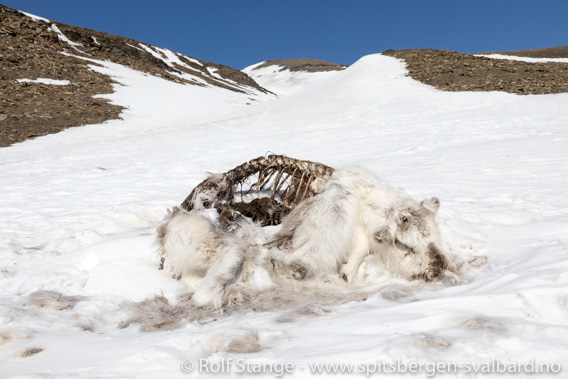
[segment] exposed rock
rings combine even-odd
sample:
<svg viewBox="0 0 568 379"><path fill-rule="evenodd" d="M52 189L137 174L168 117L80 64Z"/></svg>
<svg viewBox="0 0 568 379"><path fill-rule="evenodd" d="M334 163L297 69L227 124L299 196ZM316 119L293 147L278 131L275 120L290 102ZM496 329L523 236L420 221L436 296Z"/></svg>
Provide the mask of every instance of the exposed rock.
<svg viewBox="0 0 568 379"><path fill-rule="evenodd" d="M259 69L264 67L273 66L282 66L280 71L284 70L297 71L316 72L329 71L337 71L344 70L347 66L340 65L333 63L315 59L309 59L301 58L299 59L275 60L269 60L255 67L254 69Z"/></svg>
<svg viewBox="0 0 568 379"><path fill-rule="evenodd" d="M537 49L523 50L509 51L497 52L493 52L479 53L482 54L497 54L517 56L521 57L544 58L568 58L568 46L561 46L559 47L541 48Z"/></svg>
<svg viewBox="0 0 568 379"><path fill-rule="evenodd" d="M83 28L31 18L16 10L0 5L0 147L23 141L27 139L58 132L69 127L101 123L105 121L118 118L123 108L109 103L106 99L93 98L93 95L113 93L111 77L89 70L86 64L93 64L82 59L61 54L65 51L71 54L99 60L106 60L175 82L196 85L210 85L245 93L254 91L267 92L244 73L226 66L210 63L171 52L181 63L166 63L165 50L146 45L131 39ZM44 78L70 81L69 85L52 85L33 82L18 82L18 79L32 79ZM191 74L182 78L177 75Z"/></svg>
<svg viewBox="0 0 568 379"><path fill-rule="evenodd" d="M106 120L118 118L122 108L109 104L106 100L92 98L96 94L112 93L111 79L91 71L77 59L59 53L69 46L59 40L56 33L48 29L50 25L41 21L35 21L19 12L0 5L0 65L2 69L0 76L0 146L5 146L31 138L57 132L71 126L100 123ZM46 78L71 81L71 85L61 86L16 81L23 78L28 79Z"/></svg>
<svg viewBox="0 0 568 379"><path fill-rule="evenodd" d="M409 72L409 76L424 83L445 91L503 91L518 94L547 94L568 92L568 63L532 63L517 61L487 58L452 51L429 49L419 50L387 50L382 54L405 60Z"/></svg>

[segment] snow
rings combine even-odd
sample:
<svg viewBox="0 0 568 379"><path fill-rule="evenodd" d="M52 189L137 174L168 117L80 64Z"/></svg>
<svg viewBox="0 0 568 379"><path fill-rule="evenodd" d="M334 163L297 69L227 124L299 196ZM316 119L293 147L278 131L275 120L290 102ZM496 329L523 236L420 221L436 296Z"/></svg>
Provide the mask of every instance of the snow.
<svg viewBox="0 0 568 379"><path fill-rule="evenodd" d="M47 19L36 15L21 11L18 11L21 13L29 17L34 21L37 22L37 21L41 21L45 22L50 23L51 21Z"/></svg>
<svg viewBox="0 0 568 379"><path fill-rule="evenodd" d="M510 60L520 61L532 63L542 63L549 62L564 63L568 63L568 58L540 58L522 57L509 55L499 54L474 54L477 56L495 59L499 59Z"/></svg>
<svg viewBox="0 0 568 379"><path fill-rule="evenodd" d="M183 56L170 50L154 46L149 46L139 43L139 44L144 50L152 55L156 58L161 60L172 68L176 68L177 65L196 72L197 74L201 74L201 71L192 67L180 59L182 57L203 67L203 64L197 60L186 56ZM211 75L211 79L240 91L246 88L241 87L236 83L230 80L226 80L216 73L216 68L207 67L207 72ZM173 71L169 71L169 73L178 77L198 83L198 84L209 85L207 81L197 76L183 72Z"/></svg>
<svg viewBox="0 0 568 379"><path fill-rule="evenodd" d="M393 364L400 373L410 363L422 364L422 378L433 364L454 365L463 378L468 366L485 364L491 378L502 364L548 364L556 370L568 354L568 184L567 159L568 94L522 96L497 92L443 92L410 79L402 62L379 54L364 57L344 71L331 73L327 79L308 79L289 93L281 83L281 99L259 93L248 95L218 88L175 84L116 64L88 59L92 69L112 76L118 83L113 94L101 96L127 108L119 120L77 128L0 149L0 214L0 377L41 377L175 378L213 376L204 371L229 367L224 377L249 377L260 367L268 378L278 375L279 362L294 370L288 377L312 377L317 364L345 364L343 377ZM222 172L268 152L322 162L337 168L361 164L417 199L438 196L442 204L438 217L446 249L468 261L477 256L488 257L460 274L460 282L453 286L424 285L391 278L380 284L379 292L364 301L318 309L309 314L276 311L224 317L210 323L188 323L181 328L162 332L141 332L136 324L119 328L129 315L123 305L162 294L174 304L186 288L157 269L155 229L168 208L180 203L208 172ZM55 305L32 305L27 297L37 291L57 291L68 296L84 296L74 307L60 310ZM247 354L226 353L226 345L254 329L258 334L261 351ZM28 357L20 355L30 348L44 349Z"/></svg>
<svg viewBox="0 0 568 379"><path fill-rule="evenodd" d="M90 54L84 52L77 48L79 47L83 47L82 43L77 43L72 41L64 35L62 31L55 25L57 24L52 24L48 29L56 33L60 41L67 43L69 45L75 50L80 53L89 55Z"/></svg>
<svg viewBox="0 0 568 379"><path fill-rule="evenodd" d="M161 60L169 66L175 68L176 64L188 69L198 72L200 71L188 65L182 61L180 59L175 53L167 49L157 47L153 46L149 46L139 43L139 44L144 50L152 55L156 58ZM197 62L201 65L197 60L191 60Z"/></svg>
<svg viewBox="0 0 568 379"><path fill-rule="evenodd" d="M71 81L65 80L60 80L45 78L38 78L36 79L17 79L17 82L32 83L38 83L50 85L69 85Z"/></svg>
<svg viewBox="0 0 568 379"><path fill-rule="evenodd" d="M60 40L67 43L73 47L82 47L83 45L79 43L74 42L68 39L55 24L52 24L49 29L57 34Z"/></svg>
<svg viewBox="0 0 568 379"><path fill-rule="evenodd" d="M142 49L138 47L128 43L125 44L130 47L131 47L140 51L144 52L147 50L143 49Z"/></svg>
<svg viewBox="0 0 568 379"><path fill-rule="evenodd" d="M207 67L207 71L208 71L210 75L220 79L224 79L216 72L219 71L215 68L211 67Z"/></svg>
<svg viewBox="0 0 568 379"><path fill-rule="evenodd" d="M257 82L258 84L281 97L291 95L313 87L320 83L324 83L337 75L339 71L314 72L298 71L292 71L282 66L276 65L272 65L256 68L266 62L262 62L249 66L242 70Z"/></svg>

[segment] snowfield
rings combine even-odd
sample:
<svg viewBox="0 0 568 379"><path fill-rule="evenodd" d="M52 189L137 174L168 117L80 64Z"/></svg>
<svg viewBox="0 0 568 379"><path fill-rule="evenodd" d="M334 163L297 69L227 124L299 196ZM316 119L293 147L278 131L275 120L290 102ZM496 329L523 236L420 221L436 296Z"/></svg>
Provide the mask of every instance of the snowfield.
<svg viewBox="0 0 568 379"><path fill-rule="evenodd" d="M307 72L305 71L294 71L279 65L274 64L264 67L257 68L267 62L261 62L256 64L249 66L242 70L244 72L256 81L261 86L268 89L280 97L288 96L307 89L330 79L340 71Z"/></svg>
<svg viewBox="0 0 568 379"><path fill-rule="evenodd" d="M364 57L347 69L306 85L291 96L244 94L216 88L176 84L108 62L90 68L112 76L119 83L108 99L127 108L119 120L73 129L0 149L0 258L0 377L101 378L160 378L213 377L212 371L223 372L223 377L280 376L299 378L324 375L354 377L370 374L419 371L418 377L449 371L460 378L475 370L487 377L503 377L499 370L522 372L549 369L543 377L562 377L568 350L568 94L525 96L496 92L443 92L408 78L404 62L378 54ZM157 269L156 229L167 209L180 203L208 172L223 172L268 152L321 162L336 168L360 164L396 187L401 187L418 200L437 195L442 205L437 217L446 249L468 263L455 285L428 284L386 277L368 299L336 306L224 316L208 323L188 322L174 330L143 332L137 323L128 324L130 304L163 295L174 305L187 288ZM250 340L258 342L255 349L242 348Z"/></svg>

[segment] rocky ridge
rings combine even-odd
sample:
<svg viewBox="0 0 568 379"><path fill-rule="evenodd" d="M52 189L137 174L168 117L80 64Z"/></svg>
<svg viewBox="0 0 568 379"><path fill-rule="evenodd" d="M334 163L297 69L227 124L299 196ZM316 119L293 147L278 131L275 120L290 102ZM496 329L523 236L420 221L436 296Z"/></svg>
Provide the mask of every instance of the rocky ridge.
<svg viewBox="0 0 568 379"><path fill-rule="evenodd" d="M518 94L548 94L568 92L568 63L543 62L535 63L482 57L471 54L464 54L452 51L431 49L422 49L418 50L386 50L382 54L398 58L406 62L410 77L445 91L501 91ZM546 55L554 55L549 49L543 49L537 53L542 59ZM502 52L498 54L528 56L529 52Z"/></svg>
<svg viewBox="0 0 568 379"><path fill-rule="evenodd" d="M254 70L272 66L281 66L280 71L286 70L293 71L315 72L336 71L344 70L347 66L337 64L321 60L302 58L297 59L280 59L270 60L263 62L252 69Z"/></svg>
<svg viewBox="0 0 568 379"><path fill-rule="evenodd" d="M507 51L501 52L494 52L478 53L481 54L498 54L514 56L522 57L541 58L568 58L568 46L560 46L558 47L554 47L534 49L524 50Z"/></svg>
<svg viewBox="0 0 568 379"><path fill-rule="evenodd" d="M87 64L94 64L79 57L113 62L178 83L202 86L217 86L228 90L252 94L266 91L243 72L224 66L189 57L164 49L144 44L134 40L89 29L67 25L37 17L33 17L0 4L0 148L35 137L58 132L69 127L101 123L107 120L119 118L122 108L111 104L106 100L92 97L96 95L112 93L112 78L88 69ZM70 82L64 86L32 81L40 78Z"/></svg>

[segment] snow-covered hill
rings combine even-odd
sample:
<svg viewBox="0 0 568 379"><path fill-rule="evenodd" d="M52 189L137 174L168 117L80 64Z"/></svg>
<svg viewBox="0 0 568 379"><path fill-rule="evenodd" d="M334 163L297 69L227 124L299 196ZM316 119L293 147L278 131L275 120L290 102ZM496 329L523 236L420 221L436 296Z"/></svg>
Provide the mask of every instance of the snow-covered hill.
<svg viewBox="0 0 568 379"><path fill-rule="evenodd" d="M401 60L377 54L365 57L346 69L293 96L247 104L240 93L168 82L112 62L97 61L91 68L112 76L119 83L108 99L127 108L121 120L77 128L0 149L0 340L0 377L178 378L211 376L205 370L229 370L224 377L246 377L259 370L268 378L292 369L291 377L310 377L320 369L331 373L335 367L321 367L319 363L342 363L345 377L356 370L409 372L411 363L420 365L422 374L452 370L464 375L469 370L499 370L513 362L529 366L515 366L517 370L539 369L542 363L557 371L568 353L568 205L567 186L568 94L524 96L495 92L443 92L410 79ZM446 249L468 261L479 255L488 258L468 266L454 286L428 285L389 278L367 300L331 307L234 315L203 324L195 322L170 331L142 332L136 323L129 323L128 304L163 295L174 305L186 287L157 269L155 229L168 208L179 204L208 171L221 172L267 152L323 162L336 168L361 164L394 186L404 188L415 198L438 196L443 204L438 217Z"/></svg>
<svg viewBox="0 0 568 379"><path fill-rule="evenodd" d="M114 81L109 76L100 74L100 70L89 70L88 63L95 61L105 61L124 66L170 82L196 87L187 91L197 93L200 88L206 98L210 92L227 93L226 97L236 98L229 92L235 92L244 104L266 97L267 91L242 72L229 67L197 59L166 49L127 38L93 30L64 24L31 15L0 5L0 22L1 28L0 49L1 53L0 98L2 105L0 114L0 147L23 141L27 139L52 133L71 127L89 124L99 124L107 120L120 118L122 108L109 104L99 97L94 99L94 95L112 93ZM190 105L186 112L193 113Z"/></svg>
<svg viewBox="0 0 568 379"><path fill-rule="evenodd" d="M346 67L323 61L308 59L297 59L295 60L274 60L262 62L246 67L243 71L263 87L282 97L297 93L321 83L325 82L333 77Z"/></svg>

